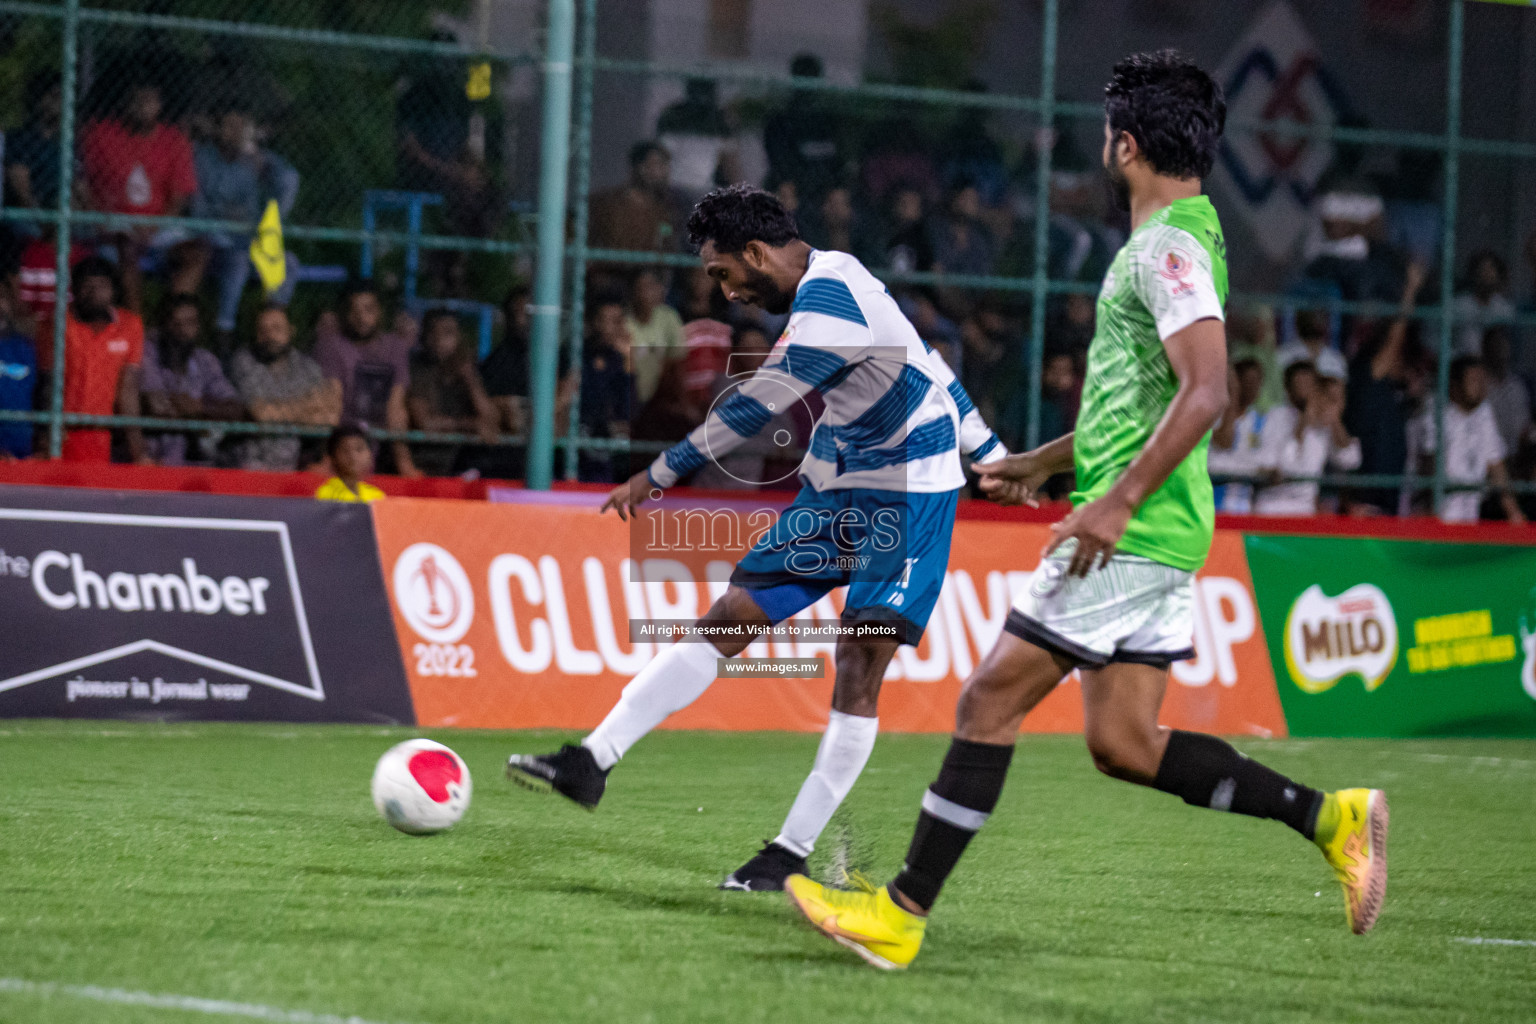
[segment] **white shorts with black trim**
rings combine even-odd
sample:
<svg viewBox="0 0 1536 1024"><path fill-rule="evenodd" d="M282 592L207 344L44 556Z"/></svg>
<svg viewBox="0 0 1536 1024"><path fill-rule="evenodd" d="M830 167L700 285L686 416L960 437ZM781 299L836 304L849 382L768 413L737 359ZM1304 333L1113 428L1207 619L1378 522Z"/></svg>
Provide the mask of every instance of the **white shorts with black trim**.
<svg viewBox="0 0 1536 1024"><path fill-rule="evenodd" d="M1084 667L1100 667L1119 661L1166 668L1174 662L1192 658L1194 574L1144 557L1116 553L1106 565L1081 578L1066 575L1074 544L1069 542L1042 562L1024 589L1016 595L1005 624L1006 631Z"/></svg>

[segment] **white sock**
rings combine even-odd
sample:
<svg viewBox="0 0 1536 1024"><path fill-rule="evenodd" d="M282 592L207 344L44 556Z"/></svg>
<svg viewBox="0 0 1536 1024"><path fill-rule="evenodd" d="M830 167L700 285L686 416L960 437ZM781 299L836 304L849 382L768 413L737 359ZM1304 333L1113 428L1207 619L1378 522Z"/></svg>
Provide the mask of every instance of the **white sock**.
<svg viewBox="0 0 1536 1024"><path fill-rule="evenodd" d="M803 785L787 816L781 832L774 842L803 857L809 856L819 835L854 784L870 756L878 731L878 719L850 715L832 710L818 750L812 772Z"/></svg>
<svg viewBox="0 0 1536 1024"><path fill-rule="evenodd" d="M598 727L581 742L591 751L599 767L606 770L612 767L632 745L672 714L688 706L700 697L716 679L721 652L712 644L707 642L678 642L663 651L641 670L623 690L621 698Z"/></svg>

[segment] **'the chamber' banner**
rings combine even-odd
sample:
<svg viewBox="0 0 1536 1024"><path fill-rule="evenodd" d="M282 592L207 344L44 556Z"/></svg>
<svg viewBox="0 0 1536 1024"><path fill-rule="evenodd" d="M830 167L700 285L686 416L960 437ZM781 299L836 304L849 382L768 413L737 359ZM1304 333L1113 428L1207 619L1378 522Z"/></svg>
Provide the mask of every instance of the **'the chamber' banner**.
<svg viewBox="0 0 1536 1024"><path fill-rule="evenodd" d="M367 509L312 501L6 487L0 494L0 649L0 716L412 722L412 710L388 613Z"/></svg>
<svg viewBox="0 0 1536 1024"><path fill-rule="evenodd" d="M392 500L373 506L382 562L418 719L425 726L591 728L609 710L625 683L654 655L658 641L631 637L630 621L690 620L702 614L725 588L731 561L698 559L696 550L664 558L654 548L634 566L635 538L619 519L584 508ZM946 581L921 645L901 648L887 675L881 702L882 727L899 731L950 731L960 683L997 640L1013 593L1037 564L1049 530L1037 524L957 522ZM1286 735L1240 535L1221 535L1197 583L1196 660L1174 665L1163 719L1169 725L1231 734ZM747 657L824 658L828 670L818 679L720 678L699 702L667 721L671 728L820 730L829 708L833 641L783 638L761 640L745 652ZM1028 718L1027 730L1078 731L1083 725L1076 679L1067 682ZM835 592L802 613L799 620L835 622L842 611Z"/></svg>

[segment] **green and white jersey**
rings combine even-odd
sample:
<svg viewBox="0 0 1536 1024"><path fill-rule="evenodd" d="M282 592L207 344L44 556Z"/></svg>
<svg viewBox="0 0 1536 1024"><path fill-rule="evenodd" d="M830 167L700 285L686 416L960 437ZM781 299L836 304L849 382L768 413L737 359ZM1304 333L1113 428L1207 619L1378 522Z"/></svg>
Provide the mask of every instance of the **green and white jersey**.
<svg viewBox="0 0 1536 1024"><path fill-rule="evenodd" d="M1073 441L1077 488L1071 498L1075 508L1105 494L1147 443L1177 391L1178 382L1161 342L1201 318L1223 319L1228 286L1225 244L1217 214L1204 195L1174 201L1136 229L1116 256L1104 280L1097 303L1097 328L1089 350L1083 399ZM1213 537L1214 503L1207 466L1208 434L1158 489L1136 510L1117 549L1192 572L1204 563Z"/></svg>

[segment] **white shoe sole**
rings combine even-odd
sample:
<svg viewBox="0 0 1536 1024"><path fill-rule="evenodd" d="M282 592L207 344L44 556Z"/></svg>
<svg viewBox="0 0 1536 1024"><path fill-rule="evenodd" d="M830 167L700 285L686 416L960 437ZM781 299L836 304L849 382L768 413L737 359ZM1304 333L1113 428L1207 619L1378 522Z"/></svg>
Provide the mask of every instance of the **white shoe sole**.
<svg viewBox="0 0 1536 1024"><path fill-rule="evenodd" d="M822 929L799 902L792 890L786 887L785 892L793 906L816 932L853 951L871 965L882 970L903 970L907 966L892 962L851 939Z"/></svg>

